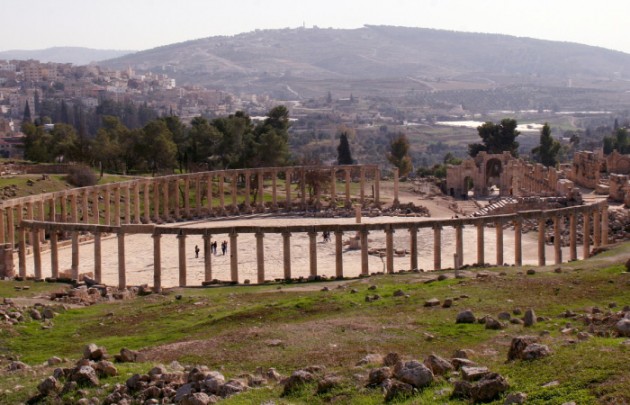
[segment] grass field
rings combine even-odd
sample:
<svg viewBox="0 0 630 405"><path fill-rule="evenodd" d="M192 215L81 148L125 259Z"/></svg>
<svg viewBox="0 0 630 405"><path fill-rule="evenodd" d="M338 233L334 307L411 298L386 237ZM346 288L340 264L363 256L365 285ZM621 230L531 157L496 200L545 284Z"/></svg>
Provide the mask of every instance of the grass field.
<svg viewBox="0 0 630 405"><path fill-rule="evenodd" d="M119 365L120 375L101 381L107 384L122 383L134 373L145 373L155 364L168 364L174 360L187 364L203 364L222 371L228 378L252 372L258 367L275 367L283 376L306 366L320 365L343 379L340 387L324 395L316 395L314 386L308 386L287 397L281 397L282 387L274 385L248 391L221 402L228 404L273 403L279 404L383 403L383 396L379 389L365 389L368 367L354 365L367 354L397 352L406 358L422 360L432 352L448 359L457 348L474 350L473 360L506 377L510 385L509 392L524 392L528 394L527 404L598 403L628 403L630 399L630 346L622 343L627 339L605 336L579 341L575 333L588 329L584 323L560 316L567 309L581 314L595 306L606 312L611 302L616 304L615 311L630 303L630 275L623 264L630 254L630 242L586 261L562 265L562 273L555 273L551 267L538 269L535 275L524 275L524 269L508 268L482 269L491 276L479 278L474 270L462 279L455 279L449 272L447 280L426 282L436 275L406 274L376 276L366 279L318 283L179 289L163 294L60 311L51 329L42 329L41 322L29 321L14 327L2 326L0 349L36 368L27 374L1 372L0 377L0 403L15 403L24 401L36 392L36 385L53 371L51 367L38 366L54 355L75 360L81 357L83 346L93 342L115 354L123 347L145 351L149 362ZM509 324L504 330L488 330L481 324L455 324L455 317L461 309L470 308L477 317L531 307L545 319L531 327ZM511 337L524 334L537 335L544 331L543 341L554 353L542 360L506 362ZM0 295L4 297L35 296L65 288L63 284L1 281ZM465 403L448 398L453 385L444 380L439 380L414 397L397 403ZM433 298L454 298L453 308L425 307L424 301ZM365 297L377 293L383 298L367 303ZM101 388L90 391L91 395L104 396L107 390ZM29 290L17 291L14 286L30 286ZM408 297L393 295L401 289ZM320 291L326 285L331 291Z"/></svg>

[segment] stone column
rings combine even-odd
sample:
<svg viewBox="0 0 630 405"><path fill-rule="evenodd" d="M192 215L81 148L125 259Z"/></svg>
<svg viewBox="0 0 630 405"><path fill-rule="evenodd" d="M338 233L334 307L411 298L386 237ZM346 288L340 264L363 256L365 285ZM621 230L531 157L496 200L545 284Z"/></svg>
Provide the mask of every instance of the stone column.
<svg viewBox="0 0 630 405"><path fill-rule="evenodd" d="M454 267L457 271L462 267L463 263L463 224L455 224L456 247L456 252L457 262Z"/></svg>
<svg viewBox="0 0 630 405"><path fill-rule="evenodd" d="M221 215L225 215L226 214L225 209L225 184L224 171L223 173L222 171L218 173L219 177L219 191L218 189L219 197L219 202Z"/></svg>
<svg viewBox="0 0 630 405"><path fill-rule="evenodd" d="M10 206L6 208L7 221L7 237L12 249L15 247L15 232L14 215L14 211L13 207Z"/></svg>
<svg viewBox="0 0 630 405"><path fill-rule="evenodd" d="M34 275L36 280L42 280L42 265L41 258L40 241L38 235L38 229L33 227L31 231L31 236L33 249L34 271Z"/></svg>
<svg viewBox="0 0 630 405"><path fill-rule="evenodd" d="M60 197L60 209L61 213L60 218L60 222L66 222L67 220L67 197L64 193Z"/></svg>
<svg viewBox="0 0 630 405"><path fill-rule="evenodd" d="M345 204L346 208L348 208L352 206L351 199L350 187L351 185L351 175L349 167L344 169L345 179Z"/></svg>
<svg viewBox="0 0 630 405"><path fill-rule="evenodd" d="M25 204L26 215L26 219L29 220L33 220L33 206L32 202L28 201ZM38 236L37 233L32 232L28 233L27 231L26 235L26 239L27 243L33 245L33 238L37 236Z"/></svg>
<svg viewBox="0 0 630 405"><path fill-rule="evenodd" d="M477 231L477 264L482 267L485 263L484 239L484 225L483 219L476 223Z"/></svg>
<svg viewBox="0 0 630 405"><path fill-rule="evenodd" d="M608 205L604 203L604 204L601 205L602 209L601 234L601 242L602 246L604 246L608 245L609 241L608 240L609 220L608 211Z"/></svg>
<svg viewBox="0 0 630 405"><path fill-rule="evenodd" d="M569 216L570 220L570 226L569 230L570 234L570 260L572 261L577 260L577 227L576 214L573 210Z"/></svg>
<svg viewBox="0 0 630 405"><path fill-rule="evenodd" d="M538 266L546 266L545 245L545 234L546 218L541 215L538 220Z"/></svg>
<svg viewBox="0 0 630 405"><path fill-rule="evenodd" d="M368 244L368 235L369 233L367 229L363 228L360 230L361 246L361 276L369 276L369 267Z"/></svg>
<svg viewBox="0 0 630 405"><path fill-rule="evenodd" d="M301 182L300 186L301 190L301 208L305 210L307 206L306 201L306 170L303 166L300 169Z"/></svg>
<svg viewBox="0 0 630 405"><path fill-rule="evenodd" d="M93 191L92 198L93 223L96 224L100 224L100 219L99 194L98 189L97 189Z"/></svg>
<svg viewBox="0 0 630 405"><path fill-rule="evenodd" d="M561 237L560 228L561 221L564 219L560 216L554 216L553 220L554 222L554 252L555 264L561 264L562 262Z"/></svg>
<svg viewBox="0 0 630 405"><path fill-rule="evenodd" d="M410 233L410 262L411 270L418 270L418 250L417 241L418 229L415 225L410 227L409 231Z"/></svg>
<svg viewBox="0 0 630 405"><path fill-rule="evenodd" d="M73 231L71 236L72 240L71 261L71 278L78 281L79 275L79 231Z"/></svg>
<svg viewBox="0 0 630 405"><path fill-rule="evenodd" d="M310 272L310 276L314 277L317 276L317 249L316 244L317 232L313 231L308 231L309 241L309 254Z"/></svg>
<svg viewBox="0 0 630 405"><path fill-rule="evenodd" d="M497 219L495 222L496 236L496 260L498 266L503 266L504 262L503 247L503 223L501 219Z"/></svg>
<svg viewBox="0 0 630 405"><path fill-rule="evenodd" d="M236 213L237 211L238 213L238 203L237 198L238 194L237 181L237 173L233 173L231 177L231 190L232 212Z"/></svg>
<svg viewBox="0 0 630 405"><path fill-rule="evenodd" d="M134 186L134 208L133 223L137 224L142 223L141 219L141 215L140 192L140 185L137 181ZM145 198L145 208L145 213L149 206L148 203L148 198ZM146 191L146 187L144 190Z"/></svg>
<svg viewBox="0 0 630 405"><path fill-rule="evenodd" d="M322 193L321 187L317 187L316 189L315 196L315 207L316 209L320 209L321 207L321 191Z"/></svg>
<svg viewBox="0 0 630 405"><path fill-rule="evenodd" d="M343 278L343 232L339 230L334 230L335 238L335 258L336 278L340 279Z"/></svg>
<svg viewBox="0 0 630 405"><path fill-rule="evenodd" d="M190 195L190 175L189 177L188 175L184 177L184 208L186 220L191 218Z"/></svg>
<svg viewBox="0 0 630 405"><path fill-rule="evenodd" d="M195 214L197 217L201 217L202 213L201 194L201 179L199 175L198 174L195 178Z"/></svg>
<svg viewBox="0 0 630 405"><path fill-rule="evenodd" d="M56 199L53 197L48 200L49 202L49 220L52 222L56 222Z"/></svg>
<svg viewBox="0 0 630 405"><path fill-rule="evenodd" d="M150 185L149 181L145 181L143 185L143 198L144 206L142 211L145 223L150 223ZM136 224L141 222L140 216L141 217L140 211L139 196L136 200Z"/></svg>
<svg viewBox="0 0 630 405"><path fill-rule="evenodd" d="M586 259L590 257L590 213L586 211L583 214L583 258Z"/></svg>
<svg viewBox="0 0 630 405"><path fill-rule="evenodd" d="M5 209L1 208L0 209L0 244L2 244L6 243L5 224Z"/></svg>
<svg viewBox="0 0 630 405"><path fill-rule="evenodd" d="M119 184L114 187L114 225L116 226L120 226L121 222L121 210L120 199L121 197L120 188Z"/></svg>
<svg viewBox="0 0 630 405"><path fill-rule="evenodd" d="M186 235L182 233L177 235L178 242L179 276L179 287L187 287L187 270L186 265L187 267L186 256Z"/></svg>
<svg viewBox="0 0 630 405"><path fill-rule="evenodd" d="M291 233L283 230L282 234L283 242L283 254L284 276L284 280L290 280L292 276L291 273L291 262L290 241Z"/></svg>
<svg viewBox="0 0 630 405"><path fill-rule="evenodd" d="M56 231L52 230L50 233L51 258L51 277L55 279L59 277L59 272L58 249L58 234Z"/></svg>
<svg viewBox="0 0 630 405"><path fill-rule="evenodd" d="M259 212L264 212L265 208L264 207L264 173L263 171L259 169L257 173L258 179L258 204L257 204Z"/></svg>
<svg viewBox="0 0 630 405"><path fill-rule="evenodd" d="M330 201L330 205L334 207L335 207L337 202L336 199L336 169L334 166L331 170L331 184Z"/></svg>
<svg viewBox="0 0 630 405"><path fill-rule="evenodd" d="M109 188L104 189L104 224L108 226L111 225L111 192Z"/></svg>
<svg viewBox="0 0 630 405"><path fill-rule="evenodd" d="M70 194L71 216L71 222L73 223L77 223L78 221L78 211L77 196L75 193L71 193L73 194Z"/></svg>
<svg viewBox="0 0 630 405"><path fill-rule="evenodd" d="M82 222L85 224L89 223L89 213L88 194L88 190L84 189L81 198L82 196Z"/></svg>
<svg viewBox="0 0 630 405"><path fill-rule="evenodd" d="M360 170L360 204L363 206L365 203L365 167L361 165Z"/></svg>
<svg viewBox="0 0 630 405"><path fill-rule="evenodd" d="M24 279L26 276L26 231L24 227L20 224L21 220L17 222L21 225L18 225L18 244L19 248L18 255L19 262L18 266L19 270L18 275Z"/></svg>
<svg viewBox="0 0 630 405"><path fill-rule="evenodd" d="M169 181L164 179L161 183L163 196L163 202L162 206L163 212L163 217L164 221L168 222L170 219L170 209L169 186Z"/></svg>
<svg viewBox="0 0 630 405"><path fill-rule="evenodd" d="M245 191L244 206L247 213L251 213L251 201L250 203L251 195L251 172L248 170L246 170L244 175L245 177Z"/></svg>
<svg viewBox="0 0 630 405"><path fill-rule="evenodd" d="M154 285L153 290L157 293L161 292L161 234L157 233L153 233L152 237L154 246Z"/></svg>
<svg viewBox="0 0 630 405"><path fill-rule="evenodd" d="M596 207L596 208L593 212L593 232L594 246L595 248L599 248L601 244L601 219L600 212L598 207Z"/></svg>
<svg viewBox="0 0 630 405"><path fill-rule="evenodd" d="M171 183L173 186L173 198L172 196L174 211L174 215L175 221L177 221L181 219L180 203L179 181L179 177L176 177Z"/></svg>
<svg viewBox="0 0 630 405"><path fill-rule="evenodd" d="M94 234L94 274L96 282L100 284L102 283L102 261L101 236L101 232L97 231Z"/></svg>
<svg viewBox="0 0 630 405"><path fill-rule="evenodd" d="M153 208L154 222L159 222L160 218L160 191L159 186L160 188L160 181L154 178L152 181L153 199Z"/></svg>
<svg viewBox="0 0 630 405"><path fill-rule="evenodd" d="M374 168L374 203L377 207L378 206L380 205L380 170L378 166Z"/></svg>
<svg viewBox="0 0 630 405"><path fill-rule="evenodd" d="M213 175L214 174L210 173L207 176L207 190L206 188L207 197L206 195L208 210L208 214L210 217L213 213L213 189L212 191L213 185Z"/></svg>
<svg viewBox="0 0 630 405"><path fill-rule="evenodd" d="M441 270L441 225L437 224L433 226L434 234L434 270Z"/></svg>
<svg viewBox="0 0 630 405"><path fill-rule="evenodd" d="M118 242L118 268L119 288L122 289L126 288L126 277L125 254L125 235L123 230L119 229L117 236Z"/></svg>
<svg viewBox="0 0 630 405"><path fill-rule="evenodd" d="M204 282L208 282L212 281L212 249L211 245L212 243L211 238L211 234L203 234L204 248Z"/></svg>
<svg viewBox="0 0 630 405"><path fill-rule="evenodd" d="M395 206L399 205L399 170L398 168L394 168L393 172L394 182L394 199L393 203ZM460 260L461 262L461 258L460 256Z"/></svg>
<svg viewBox="0 0 630 405"><path fill-rule="evenodd" d="M237 240L238 234L234 230L229 233L230 241L230 263L231 277L231 281L237 283L239 282L238 265L238 249Z"/></svg>
<svg viewBox="0 0 630 405"><path fill-rule="evenodd" d="M258 284L263 284L265 280L264 254L264 233L260 230L255 233L256 241L256 246L257 268L257 280Z"/></svg>
<svg viewBox="0 0 630 405"><path fill-rule="evenodd" d="M277 211L278 210L277 191L277 176L278 172L275 168L273 171L272 169L272 207L273 211Z"/></svg>
<svg viewBox="0 0 630 405"><path fill-rule="evenodd" d="M285 191L286 195L285 197L286 207L286 211L290 213L292 206L291 208L292 203L291 198L291 181L292 171L290 170L286 170L285 173Z"/></svg>
<svg viewBox="0 0 630 405"><path fill-rule="evenodd" d="M124 189L125 211L125 219L124 223L129 224L133 223L131 216L132 201L131 200L131 186L128 184L126 184ZM134 189L134 197L136 204L137 208L139 204L139 193L138 184L136 183L133 185ZM139 215L135 217L138 218ZM138 210L139 213L139 207Z"/></svg>
<svg viewBox="0 0 630 405"><path fill-rule="evenodd" d="M393 236L394 230L391 225L387 225L385 229L386 237L386 273L390 274L394 273L394 251Z"/></svg>
<svg viewBox="0 0 630 405"><path fill-rule="evenodd" d="M515 266L522 266L522 220L519 216L514 222L515 244Z"/></svg>

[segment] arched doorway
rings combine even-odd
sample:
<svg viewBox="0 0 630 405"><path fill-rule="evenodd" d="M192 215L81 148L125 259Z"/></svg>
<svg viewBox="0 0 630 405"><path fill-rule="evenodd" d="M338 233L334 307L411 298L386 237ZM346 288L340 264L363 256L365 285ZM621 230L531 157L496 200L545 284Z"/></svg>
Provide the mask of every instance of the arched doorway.
<svg viewBox="0 0 630 405"><path fill-rule="evenodd" d="M496 158L492 158L486 162L485 173L485 184L486 190L488 195L500 195L501 180L501 176L503 171L502 164L500 160Z"/></svg>
<svg viewBox="0 0 630 405"><path fill-rule="evenodd" d="M462 197L463 199L467 199L471 198L475 196L475 192L473 178L470 176L466 176L464 179L463 189L463 193Z"/></svg>

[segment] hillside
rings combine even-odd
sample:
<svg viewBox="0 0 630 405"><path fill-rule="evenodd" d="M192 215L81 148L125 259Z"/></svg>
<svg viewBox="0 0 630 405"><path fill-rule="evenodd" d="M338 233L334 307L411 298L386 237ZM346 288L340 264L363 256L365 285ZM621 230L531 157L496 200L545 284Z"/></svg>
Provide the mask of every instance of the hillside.
<svg viewBox="0 0 630 405"><path fill-rule="evenodd" d="M135 52L130 50L104 50L79 47L54 47L50 48L37 50L18 50L0 51L0 60L24 60L33 59L42 62L67 63L71 63L75 65L85 65L90 63L118 57Z"/></svg>
<svg viewBox="0 0 630 405"><path fill-rule="evenodd" d="M155 48L103 62L107 67L124 68L130 65L140 70L166 71L182 84L208 85L235 92L265 92L277 97L305 98L322 95L341 86L357 94L386 94L388 89L392 91L495 88L509 85L564 86L617 90L624 79L630 78L630 54L584 45L492 34L467 33L428 29L381 26L366 26L359 29L305 29L259 30L230 37L212 37Z"/></svg>

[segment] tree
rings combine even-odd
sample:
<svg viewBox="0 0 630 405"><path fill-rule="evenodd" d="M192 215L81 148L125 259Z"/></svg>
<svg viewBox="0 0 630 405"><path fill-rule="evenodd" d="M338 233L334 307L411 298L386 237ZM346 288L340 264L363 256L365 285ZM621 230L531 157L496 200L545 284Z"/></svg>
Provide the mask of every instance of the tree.
<svg viewBox="0 0 630 405"><path fill-rule="evenodd" d="M354 163L351 152L348 140L348 134L345 130L340 133L340 139L339 144L337 149L338 155L337 161L339 165L349 165Z"/></svg>
<svg viewBox="0 0 630 405"><path fill-rule="evenodd" d="M545 123L541 129L540 142L539 146L532 149L532 153L534 156L536 161L548 167L555 167L558 162L557 158L561 144L551 136L551 131L548 123Z"/></svg>
<svg viewBox="0 0 630 405"><path fill-rule="evenodd" d="M617 128L612 136L605 136L603 139L603 151L605 155L611 154L613 150L617 150L620 154L626 154L630 153L630 140L628 137L628 132L626 128Z"/></svg>
<svg viewBox="0 0 630 405"><path fill-rule="evenodd" d="M27 122L28 123L32 122L31 112L30 109L28 101L26 101L26 102L23 115L23 122Z"/></svg>
<svg viewBox="0 0 630 405"><path fill-rule="evenodd" d="M474 158L479 152L484 151L490 154L499 154L505 151L510 152L514 157L518 157L518 149L519 143L514 140L521 133L516 130L517 125L517 121L513 119L505 118L498 124L491 122L486 122L477 128L478 134L482 139L482 143L478 143L469 145L469 155Z"/></svg>
<svg viewBox="0 0 630 405"><path fill-rule="evenodd" d="M399 169L399 175L403 177L413 170L413 165L409 153L409 143L408 139L404 133L401 133L390 142L390 152L386 155L389 162Z"/></svg>

